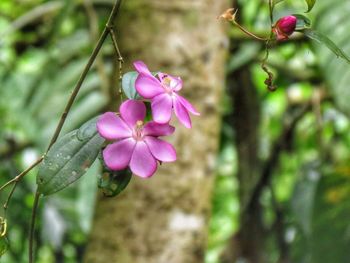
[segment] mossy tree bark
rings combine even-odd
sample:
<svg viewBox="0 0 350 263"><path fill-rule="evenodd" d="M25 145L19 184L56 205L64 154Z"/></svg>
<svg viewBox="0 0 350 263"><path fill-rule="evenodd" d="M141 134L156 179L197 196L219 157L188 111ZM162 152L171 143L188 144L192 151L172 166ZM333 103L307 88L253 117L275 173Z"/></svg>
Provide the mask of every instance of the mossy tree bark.
<svg viewBox="0 0 350 263"><path fill-rule="evenodd" d="M220 97L224 85L225 33L220 22L215 19L226 7L227 0L129 0L124 2L120 18L115 24L120 25L116 31L123 55L127 60L125 65L131 65L131 61L138 59L144 60L154 71L159 69L183 77L184 87L181 93L190 100L201 113L200 117L193 117L193 129L189 130L173 121L177 129L175 135L168 138L177 148L178 159L176 163L162 165L154 177L148 180L144 180L134 177L126 191L118 197L111 199L99 197L91 238L86 251L84 262L89 263L111 262L126 263L182 263L203 262L206 240L207 225L210 212L210 203L220 128Z"/></svg>

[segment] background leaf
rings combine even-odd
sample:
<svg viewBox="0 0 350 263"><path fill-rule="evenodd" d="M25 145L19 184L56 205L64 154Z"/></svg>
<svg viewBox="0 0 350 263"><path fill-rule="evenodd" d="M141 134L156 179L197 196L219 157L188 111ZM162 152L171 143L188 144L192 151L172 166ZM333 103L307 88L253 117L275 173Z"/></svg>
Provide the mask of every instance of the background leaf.
<svg viewBox="0 0 350 263"><path fill-rule="evenodd" d="M302 30L302 31L305 35L311 39L323 44L329 48L336 56L346 60L346 61L350 63L350 57L340 48L331 40L326 36L314 30L310 29L304 29L306 30Z"/></svg>
<svg viewBox="0 0 350 263"><path fill-rule="evenodd" d="M122 88L124 92L125 95L130 99L136 99L140 98L140 97L136 90L135 86L135 82L138 76L138 72L134 71L130 72L129 72L123 75L122 82Z"/></svg>
<svg viewBox="0 0 350 263"><path fill-rule="evenodd" d="M299 14L293 14L297 19L297 20L296 30L302 30L310 27L311 26L311 22L309 18L303 15Z"/></svg>
<svg viewBox="0 0 350 263"><path fill-rule="evenodd" d="M336 40L340 48L350 55L349 29L350 25L350 20L347 18L350 10L350 1L334 0L335 1L322 0L318 0L317 6L314 10L316 14L316 18L314 24L316 30L324 33L328 37L333 40ZM327 83L327 87L334 98L338 108L343 112L350 116L350 106L349 101L350 91L349 87L350 79L350 66L346 61L337 59L329 49L323 45L314 45L315 50L319 60L321 71L325 78Z"/></svg>
<svg viewBox="0 0 350 263"><path fill-rule="evenodd" d="M307 12L310 12L313 8L316 2L316 0L306 0L307 6L308 4L308 8Z"/></svg>
<svg viewBox="0 0 350 263"><path fill-rule="evenodd" d="M116 171L110 171L106 169L105 168L98 182L98 186L103 192L105 196L110 197L114 197L118 195L126 188L130 181L132 177L132 174L130 170Z"/></svg>

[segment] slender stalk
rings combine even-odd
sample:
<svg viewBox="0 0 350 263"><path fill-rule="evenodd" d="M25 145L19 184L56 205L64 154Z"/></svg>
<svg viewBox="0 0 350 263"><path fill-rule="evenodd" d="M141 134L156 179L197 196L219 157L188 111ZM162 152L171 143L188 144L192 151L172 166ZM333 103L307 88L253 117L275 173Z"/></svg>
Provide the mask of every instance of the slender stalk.
<svg viewBox="0 0 350 263"><path fill-rule="evenodd" d="M65 122L68 114L78 94L87 75L103 45L109 33L115 19L119 11L122 0L116 0L111 13L104 29L91 55L86 66L85 67L72 93L67 103L63 113L57 126L53 136L49 144L47 152L57 140L59 136Z"/></svg>
<svg viewBox="0 0 350 263"><path fill-rule="evenodd" d="M236 21L232 21L234 25L238 27L241 31L257 40L262 41L268 41L268 39L260 37L252 33L246 29L238 23Z"/></svg>
<svg viewBox="0 0 350 263"><path fill-rule="evenodd" d="M19 181L15 182L5 203L3 207L4 211L4 215L6 218L7 210L8 206L14 192L17 186L18 182Z"/></svg>
<svg viewBox="0 0 350 263"><path fill-rule="evenodd" d="M41 163L44 157L45 156L42 156L38 159L31 165L25 170L14 178L6 183L4 185L0 187L0 192L8 186L13 183L17 183L20 180L28 173L39 164Z"/></svg>
<svg viewBox="0 0 350 263"><path fill-rule="evenodd" d="M98 55L109 33L115 19L119 11L122 0L116 0L108 20L104 29L90 57L76 85L67 103L63 113L57 126L53 136L46 151L46 153L50 150L53 145L57 140L62 130L64 124L74 102L78 94L87 75ZM29 240L29 263L33 263L33 249L35 226L35 221L40 197L40 193L36 190L34 202L33 206L31 222Z"/></svg>
<svg viewBox="0 0 350 263"><path fill-rule="evenodd" d="M34 257L33 249L34 245L34 240L35 224L37 212L38 204L39 206L40 193L36 189L35 197L32 210L32 214L31 221L29 237L29 263L33 263Z"/></svg>
<svg viewBox="0 0 350 263"><path fill-rule="evenodd" d="M51 148L52 146L57 140L62 130L64 124L74 102L81 88L83 83L97 56L112 27L115 18L119 11L122 0L116 0L106 25L89 59L87 64L84 69L71 95L61 116L58 124L53 135L45 154L24 171L13 179L9 181L0 187L0 192L5 188L11 184L16 183L29 172L40 163L41 163L44 157Z"/></svg>
<svg viewBox="0 0 350 263"><path fill-rule="evenodd" d="M269 56L270 43L272 40L274 35L273 30L273 20L274 20L273 16L274 4L273 0L269 0L269 9L270 23L271 27L270 34L269 38L266 41L265 46L265 56L263 60L262 59L261 67L263 70L267 75L267 77L264 83L265 83L269 91L274 91L278 88L274 85L274 76L272 72L269 69L266 64L268 60Z"/></svg>
<svg viewBox="0 0 350 263"><path fill-rule="evenodd" d="M118 57L119 69L119 93L121 101L123 100L122 95L122 86L121 84L123 71L122 70L123 65L124 61L123 57L122 56L118 45L116 36L114 31L113 28L110 28L110 35L112 40L113 46Z"/></svg>

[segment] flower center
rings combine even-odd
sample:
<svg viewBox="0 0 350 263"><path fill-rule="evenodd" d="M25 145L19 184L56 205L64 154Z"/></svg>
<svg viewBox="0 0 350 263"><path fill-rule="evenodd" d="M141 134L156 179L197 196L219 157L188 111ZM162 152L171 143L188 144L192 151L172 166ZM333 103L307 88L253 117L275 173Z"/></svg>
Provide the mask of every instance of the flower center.
<svg viewBox="0 0 350 263"><path fill-rule="evenodd" d="M166 78L165 76L162 80L162 85L166 92L170 94L174 91L173 90L171 87L171 80L172 82L171 78L166 76Z"/></svg>
<svg viewBox="0 0 350 263"><path fill-rule="evenodd" d="M142 134L144 124L143 121L139 120L136 123L136 124L133 131L133 136L135 140L139 141L143 140L143 132Z"/></svg>

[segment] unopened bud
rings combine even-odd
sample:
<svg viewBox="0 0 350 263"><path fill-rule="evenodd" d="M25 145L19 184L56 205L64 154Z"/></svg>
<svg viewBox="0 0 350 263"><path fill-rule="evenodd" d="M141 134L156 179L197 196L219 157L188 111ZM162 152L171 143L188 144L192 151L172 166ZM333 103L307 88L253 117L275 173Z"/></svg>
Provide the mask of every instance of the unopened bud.
<svg viewBox="0 0 350 263"><path fill-rule="evenodd" d="M224 13L217 17L219 18L217 19L222 18L228 21L235 21L235 17L238 10L233 9L235 8L229 8L231 9L227 9Z"/></svg>
<svg viewBox="0 0 350 263"><path fill-rule="evenodd" d="M295 30L297 22L297 18L294 16L287 16L283 17L277 21L273 28L273 31L276 35L278 41L280 41L287 40L289 37Z"/></svg>

